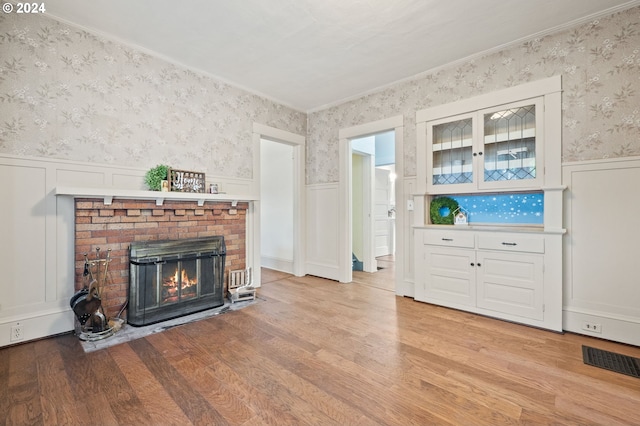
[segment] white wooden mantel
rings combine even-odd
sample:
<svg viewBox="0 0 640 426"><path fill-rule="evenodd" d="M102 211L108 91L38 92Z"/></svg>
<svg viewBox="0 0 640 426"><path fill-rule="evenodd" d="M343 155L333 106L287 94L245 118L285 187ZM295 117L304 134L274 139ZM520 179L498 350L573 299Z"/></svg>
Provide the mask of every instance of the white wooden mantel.
<svg viewBox="0 0 640 426"><path fill-rule="evenodd" d="M59 186L55 188L55 195L67 196L71 196L75 198L102 198L105 205L111 205L114 199L155 200L157 206L162 206L165 200L176 201L197 201L198 206L201 207L208 201L215 202L231 202L234 207L240 202L244 202L259 201L259 196L231 194L191 193L175 192L168 192L135 190L121 189L105 187L99 188L63 186Z"/></svg>

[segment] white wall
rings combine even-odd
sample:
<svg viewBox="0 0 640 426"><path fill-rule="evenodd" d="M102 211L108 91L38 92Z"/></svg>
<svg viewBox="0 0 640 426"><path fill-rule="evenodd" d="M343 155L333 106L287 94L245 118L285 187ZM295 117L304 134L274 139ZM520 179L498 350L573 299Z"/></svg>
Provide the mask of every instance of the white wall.
<svg viewBox="0 0 640 426"><path fill-rule="evenodd" d="M293 167L293 147L289 145L262 139L260 156L261 160L260 194L261 204L261 266L293 274L294 247L293 204L294 206L293 187L294 172Z"/></svg>

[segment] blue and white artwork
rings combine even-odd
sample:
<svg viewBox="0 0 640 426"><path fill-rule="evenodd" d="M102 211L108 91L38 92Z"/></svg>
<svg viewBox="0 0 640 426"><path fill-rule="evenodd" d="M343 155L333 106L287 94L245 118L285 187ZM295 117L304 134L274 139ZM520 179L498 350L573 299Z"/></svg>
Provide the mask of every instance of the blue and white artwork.
<svg viewBox="0 0 640 426"><path fill-rule="evenodd" d="M449 196L458 202L458 204L468 211L467 223L486 224L543 224L544 208L544 196L543 192L537 192L533 193L499 194L457 195Z"/></svg>

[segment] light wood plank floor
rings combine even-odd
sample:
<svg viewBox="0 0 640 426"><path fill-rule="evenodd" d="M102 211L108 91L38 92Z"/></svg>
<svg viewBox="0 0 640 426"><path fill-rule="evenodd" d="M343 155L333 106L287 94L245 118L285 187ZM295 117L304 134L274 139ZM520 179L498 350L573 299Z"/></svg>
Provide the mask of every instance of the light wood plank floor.
<svg viewBox="0 0 640 426"><path fill-rule="evenodd" d="M313 277L298 278L264 269L258 304L86 355L74 335L65 335L0 349L0 424L138 425L193 424L220 425L427 425L431 424L480 425L521 424L618 425L640 424L640 380L582 364L582 343L640 358L640 348L569 334L559 334L416 302L379 287L374 276L368 285L363 276L349 285Z"/></svg>

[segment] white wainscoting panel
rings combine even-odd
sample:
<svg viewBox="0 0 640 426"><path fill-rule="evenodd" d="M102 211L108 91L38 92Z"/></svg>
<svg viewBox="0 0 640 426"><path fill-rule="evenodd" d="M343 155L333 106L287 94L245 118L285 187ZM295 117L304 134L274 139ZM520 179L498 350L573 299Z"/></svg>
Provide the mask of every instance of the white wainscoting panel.
<svg viewBox="0 0 640 426"><path fill-rule="evenodd" d="M338 183L307 185L307 225L306 273L308 274L339 281L339 261L338 257L339 241L338 231L339 227L339 220L338 216L339 208L339 202Z"/></svg>
<svg viewBox="0 0 640 426"><path fill-rule="evenodd" d="M563 183L568 186L565 196L565 225L568 230L564 246L564 330L640 346L640 276L638 271L640 231L638 224L638 213L640 209L640 157L623 159L595 161L568 164L563 167ZM601 333L591 332L584 329L584 321L601 325Z"/></svg>
<svg viewBox="0 0 640 426"><path fill-rule="evenodd" d="M46 254L45 250L46 220L47 215L45 202L46 192L46 169L42 167L34 167L22 165L1 165L0 170L0 198L3 206L0 210L0 232L3 241L0 245L0 269L2 276L0 282L2 298L2 313L17 316L31 306L38 305L46 302L45 277L45 268Z"/></svg>

